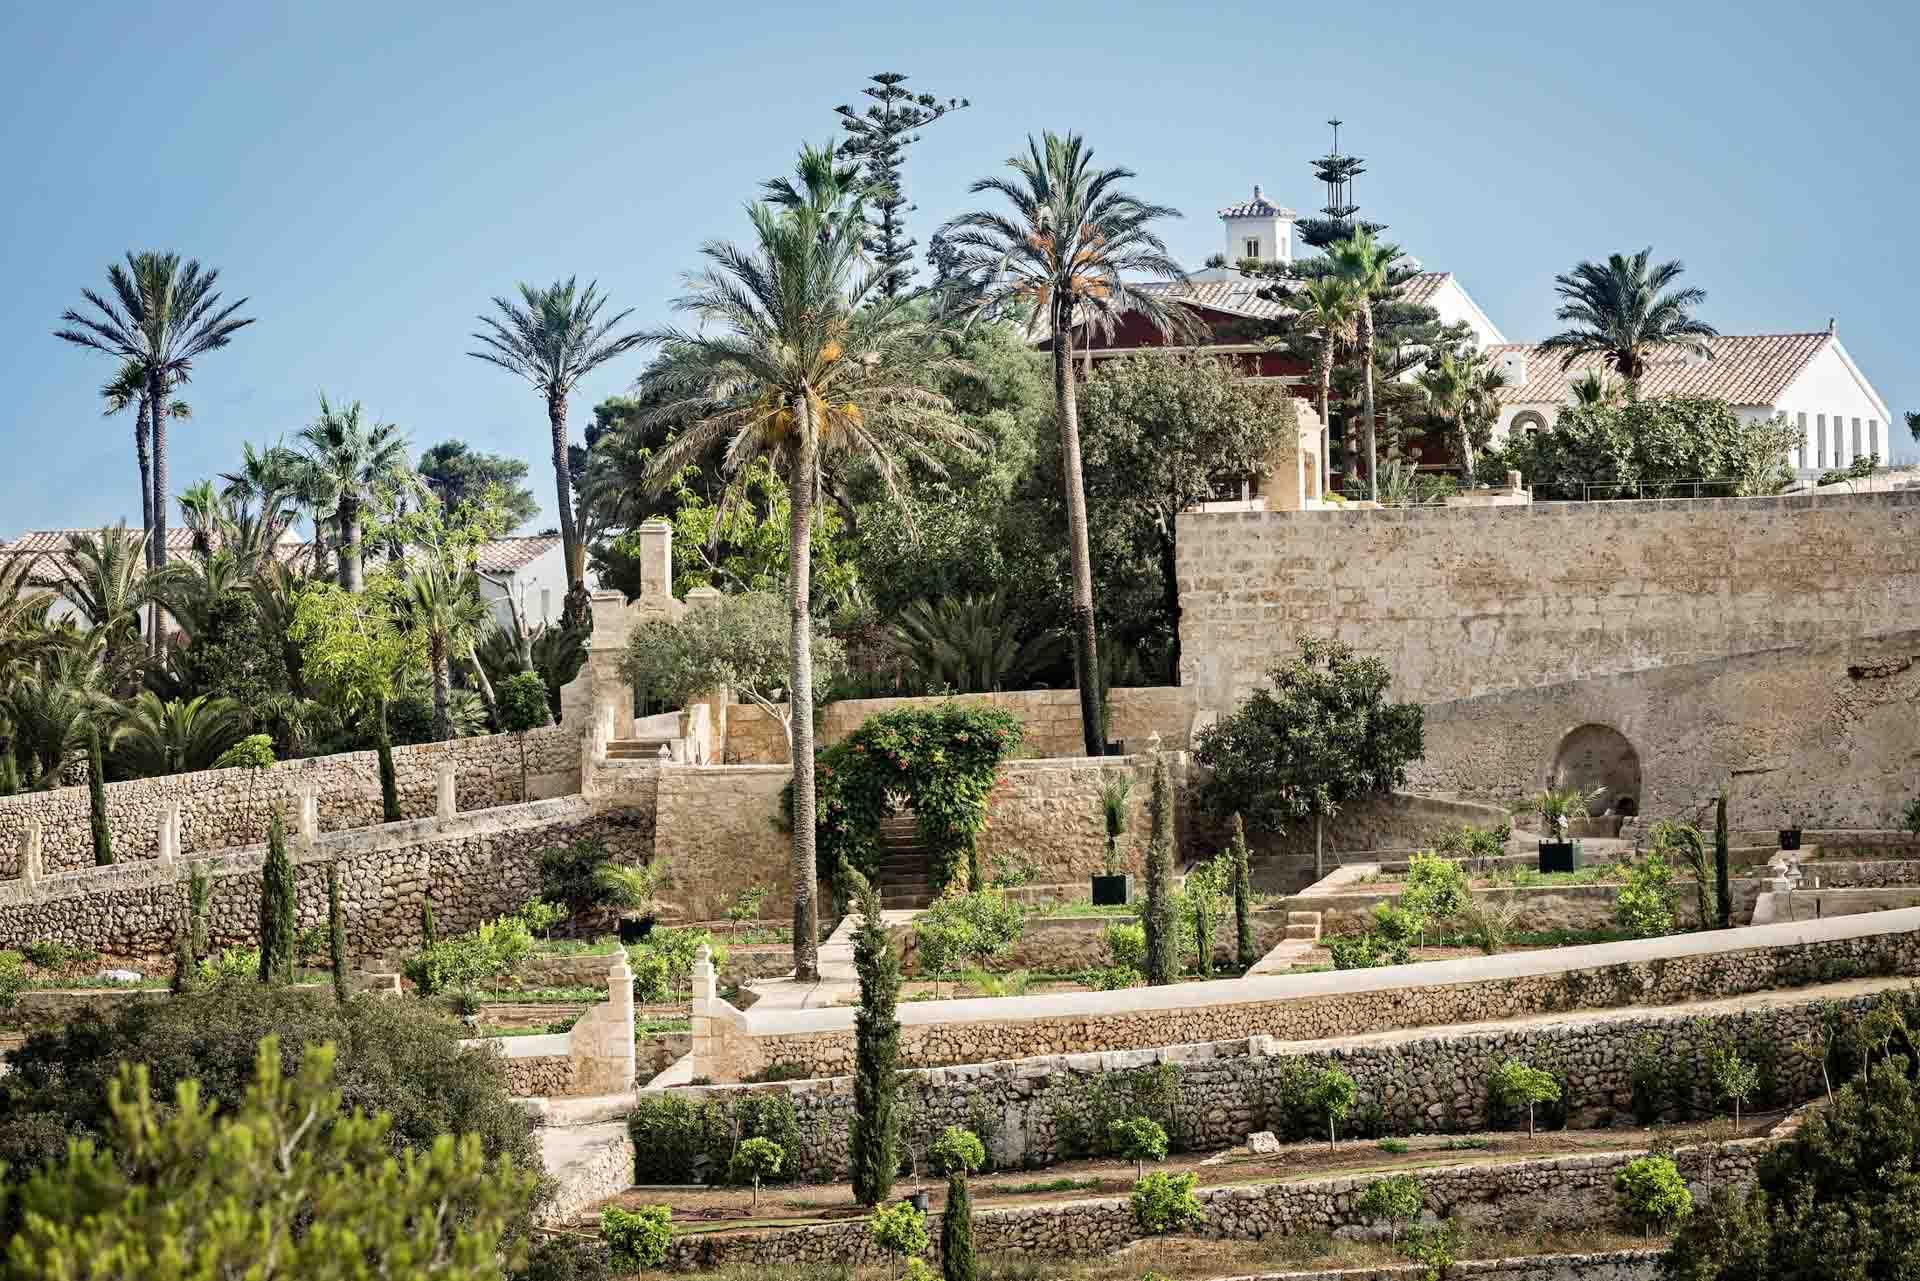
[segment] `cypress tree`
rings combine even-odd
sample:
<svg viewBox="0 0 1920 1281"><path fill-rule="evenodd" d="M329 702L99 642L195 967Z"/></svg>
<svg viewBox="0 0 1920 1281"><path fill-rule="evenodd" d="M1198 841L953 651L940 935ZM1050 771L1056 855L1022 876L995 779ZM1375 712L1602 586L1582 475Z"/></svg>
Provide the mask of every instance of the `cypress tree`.
<svg viewBox="0 0 1920 1281"><path fill-rule="evenodd" d="M327 887L328 897L329 947L333 987L337 999L344 1002L350 997L350 989L347 972L346 935L340 893L340 876L338 863L329 863Z"/></svg>
<svg viewBox="0 0 1920 1281"><path fill-rule="evenodd" d="M433 946L436 940L435 923L430 901L423 899L420 915L421 944L423 948Z"/></svg>
<svg viewBox="0 0 1920 1281"><path fill-rule="evenodd" d="M1179 926L1173 887L1173 852L1171 803L1164 756L1156 756L1150 803L1152 823L1146 870L1146 911L1144 923L1148 983L1162 985L1176 981L1179 972L1180 954Z"/></svg>
<svg viewBox="0 0 1920 1281"><path fill-rule="evenodd" d="M1244 837L1244 827L1241 815L1235 812L1233 823L1233 836L1230 851L1232 862L1233 891L1237 938L1237 959L1243 972L1251 968L1258 959L1251 915L1252 903L1249 856Z"/></svg>
<svg viewBox="0 0 1920 1281"><path fill-rule="evenodd" d="M856 1201L871 1207L887 1200L899 1163L899 1135L902 1117L898 1097L899 1026L897 1008L901 979L899 962L885 929L879 892L871 882L843 862L840 875L858 900L862 919L854 937L854 959L859 982L859 1005L855 1019L856 1047L851 1134L851 1182Z"/></svg>
<svg viewBox="0 0 1920 1281"><path fill-rule="evenodd" d="M104 767L102 750L97 727L90 717L87 724L90 818L93 848L96 865L105 866L114 863L104 790Z"/></svg>
<svg viewBox="0 0 1920 1281"><path fill-rule="evenodd" d="M968 1178L964 1168L950 1173L948 1180L948 1193L941 1223L942 1281L977 1281L977 1267L973 1237L973 1216Z"/></svg>
<svg viewBox="0 0 1920 1281"><path fill-rule="evenodd" d="M402 816L400 808L390 735L386 719L386 710L384 702L379 709L376 734L376 751L383 809L383 820L390 823L401 821Z"/></svg>
<svg viewBox="0 0 1920 1281"><path fill-rule="evenodd" d="M177 934L174 960L175 970L169 984L169 991L176 995L183 994L191 987L195 965L191 943L192 925L191 916L183 919Z"/></svg>
<svg viewBox="0 0 1920 1281"><path fill-rule="evenodd" d="M208 948L208 923L212 890L211 877L204 863L193 863L189 870L188 938L192 961L196 963L206 957Z"/></svg>
<svg viewBox="0 0 1920 1281"><path fill-rule="evenodd" d="M259 978L263 984L289 984L293 976L293 954L296 938L294 871L286 850L285 832L279 814L275 813L270 824L267 855L262 871L259 929L260 963Z"/></svg>
<svg viewBox="0 0 1920 1281"><path fill-rule="evenodd" d="M1731 927L1730 858L1730 840L1728 820L1728 795L1723 789L1716 800L1714 843L1715 875L1717 898L1718 927L1723 930Z"/></svg>

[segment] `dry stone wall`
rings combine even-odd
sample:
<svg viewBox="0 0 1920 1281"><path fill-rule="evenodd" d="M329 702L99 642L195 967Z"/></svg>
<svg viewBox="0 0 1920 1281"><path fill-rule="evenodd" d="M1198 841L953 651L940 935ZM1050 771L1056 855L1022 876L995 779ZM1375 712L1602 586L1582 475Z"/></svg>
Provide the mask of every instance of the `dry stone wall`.
<svg viewBox="0 0 1920 1281"><path fill-rule="evenodd" d="M104 787L116 861L124 864L158 857L158 826L169 803L181 805L181 850L196 853L261 843L273 814L281 812L291 830L300 793L311 788L317 797L322 830L366 827L383 821L376 753L359 752L281 762L269 768L216 770L110 783ZM498 735L395 748L393 755L403 817L418 818L435 814L437 769L450 756L455 765L458 808L470 810L520 803L522 747L525 751L529 796L539 800L580 791L579 732L556 725L523 735ZM0 876L19 877L18 842L29 821L41 823L43 867L48 873L93 866L88 789L83 786L0 798Z"/></svg>

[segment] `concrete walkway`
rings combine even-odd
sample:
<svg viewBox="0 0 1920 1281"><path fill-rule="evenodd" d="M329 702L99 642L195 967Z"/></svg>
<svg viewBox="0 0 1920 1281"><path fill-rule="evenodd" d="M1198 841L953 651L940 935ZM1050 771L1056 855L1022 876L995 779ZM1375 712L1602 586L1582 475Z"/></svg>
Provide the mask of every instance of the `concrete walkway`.
<svg viewBox="0 0 1920 1281"><path fill-rule="evenodd" d="M799 983L790 975L747 985L757 998L751 1008L756 1011L782 1011L816 1009L848 1004L857 992L858 982L854 966L853 935L860 919L855 914L843 919L833 933L818 949L819 981L809 984ZM920 913L919 909L883 910L882 921L889 931L908 927Z"/></svg>

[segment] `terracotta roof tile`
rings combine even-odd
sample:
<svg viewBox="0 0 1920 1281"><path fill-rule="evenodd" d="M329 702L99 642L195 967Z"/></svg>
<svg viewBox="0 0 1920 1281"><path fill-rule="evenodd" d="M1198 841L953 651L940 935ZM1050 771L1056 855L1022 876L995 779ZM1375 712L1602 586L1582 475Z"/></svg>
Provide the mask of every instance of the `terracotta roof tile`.
<svg viewBox="0 0 1920 1281"><path fill-rule="evenodd" d="M1694 396L1721 399L1735 405L1772 406L1792 382L1831 341L1830 333L1822 332L1739 336L1725 335L1706 340L1713 357L1702 361L1679 348L1663 349L1653 357L1640 385L1641 396ZM1526 378L1521 384L1502 387L1498 394L1502 403L1565 403L1572 399L1570 385L1587 374L1606 368L1600 355L1583 356L1563 371L1560 352L1543 352L1534 344L1491 345L1487 351L1497 364L1502 354L1523 353L1526 357Z"/></svg>
<svg viewBox="0 0 1920 1281"><path fill-rule="evenodd" d="M493 540L481 546L478 556L478 567L481 572L501 574L515 572L549 550L562 545L559 535L536 535Z"/></svg>
<svg viewBox="0 0 1920 1281"><path fill-rule="evenodd" d="M1251 200L1222 208L1217 212L1221 218L1274 217L1295 218L1294 210L1275 205L1266 199L1260 187L1255 185Z"/></svg>
<svg viewBox="0 0 1920 1281"><path fill-rule="evenodd" d="M1140 287L1140 291L1186 302L1191 305L1251 319L1280 319L1291 312L1285 303L1260 297L1260 291L1271 283L1233 273L1225 278L1198 279L1184 285L1168 282L1149 283ZM1428 303L1452 276L1445 272L1421 272L1407 279L1399 288L1398 295L1402 300L1412 303Z"/></svg>

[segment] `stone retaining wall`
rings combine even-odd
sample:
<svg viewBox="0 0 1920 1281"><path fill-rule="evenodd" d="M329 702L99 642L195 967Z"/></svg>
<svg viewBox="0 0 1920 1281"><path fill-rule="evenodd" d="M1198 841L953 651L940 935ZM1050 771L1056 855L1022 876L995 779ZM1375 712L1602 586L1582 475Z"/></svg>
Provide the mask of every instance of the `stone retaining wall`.
<svg viewBox="0 0 1920 1281"><path fill-rule="evenodd" d="M1821 889L1858 889L1920 886L1920 859L1851 860L1822 858L1800 864L1805 877L1804 885L1811 892L1814 880L1819 880Z"/></svg>
<svg viewBox="0 0 1920 1281"><path fill-rule="evenodd" d="M1500 1258L1456 1260L1448 1269L1448 1278L1478 1277L1487 1281L1652 1281L1659 1276L1664 1250L1652 1249ZM1223 1279L1227 1281L1426 1281L1429 1271L1424 1265L1404 1264L1363 1268L1270 1273Z"/></svg>
<svg viewBox="0 0 1920 1281"><path fill-rule="evenodd" d="M180 804L182 852L196 853L262 843L273 813L280 812L291 830L300 793L313 790L323 831L379 825L382 812L376 753L369 751L285 761L266 769L216 770L110 783L104 788L116 862L151 860L159 856L157 833L167 805ZM430 817L436 812L436 767L450 755L455 765L458 806L464 811L521 803L521 751L525 747L530 797L540 800L580 791L580 744L577 730L556 726L517 735L498 735L395 748L393 753L402 814L408 818ZM42 825L42 867L46 873L93 867L88 790L85 786L0 797L0 876L19 877L19 842L29 822Z"/></svg>

